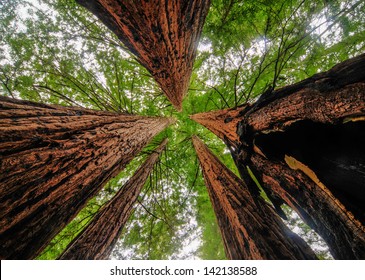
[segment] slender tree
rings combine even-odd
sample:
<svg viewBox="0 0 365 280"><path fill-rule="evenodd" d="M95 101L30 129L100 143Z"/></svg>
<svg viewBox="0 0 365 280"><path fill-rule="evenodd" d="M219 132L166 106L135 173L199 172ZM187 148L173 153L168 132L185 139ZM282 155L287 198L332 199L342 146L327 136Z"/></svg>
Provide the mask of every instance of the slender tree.
<svg viewBox="0 0 365 280"><path fill-rule="evenodd" d="M280 218L270 206L260 197L254 198L249 192L245 183L232 172L213 155L200 139L193 137L193 143L198 156L210 197L219 225L224 243L227 256L230 259L316 259L315 255L308 245L298 236L290 231L283 223Z"/></svg>
<svg viewBox="0 0 365 280"><path fill-rule="evenodd" d="M109 179L118 174L153 137L171 123L170 119L155 117L146 117L131 115L120 115L107 112L57 106L52 106L0 97L0 202L0 235L1 245L0 258L5 259L30 259L36 257L55 235L81 210L88 200L96 194Z"/></svg>
<svg viewBox="0 0 365 280"><path fill-rule="evenodd" d="M132 212L135 203L144 185L161 153L165 148L168 141L165 139L138 169L134 174L122 187L116 194L97 214L82 232L72 241L59 258L60 259L108 259L109 256L123 229Z"/></svg>
<svg viewBox="0 0 365 280"><path fill-rule="evenodd" d="M284 202L296 210L301 217L325 239L335 259L365 259L365 243L364 216L365 194L363 186L364 181L365 151L362 141L364 137L365 95L365 55L361 55L337 65L327 72L321 73L296 84L274 91L265 93L256 103L216 112L203 113L192 116L193 119L205 126L222 139L230 148L240 173L246 173L248 165L258 178L277 209Z"/></svg>
<svg viewBox="0 0 365 280"><path fill-rule="evenodd" d="M183 98L187 91L198 44L204 22L210 6L210 0L183 0L173 1L163 0L141 1L134 1L124 0L120 1L112 0L94 0L90 1L82 0L77 0L77 2L85 7L100 19L108 28L114 32L125 45L137 58L140 63L149 70L172 104L180 111Z"/></svg>

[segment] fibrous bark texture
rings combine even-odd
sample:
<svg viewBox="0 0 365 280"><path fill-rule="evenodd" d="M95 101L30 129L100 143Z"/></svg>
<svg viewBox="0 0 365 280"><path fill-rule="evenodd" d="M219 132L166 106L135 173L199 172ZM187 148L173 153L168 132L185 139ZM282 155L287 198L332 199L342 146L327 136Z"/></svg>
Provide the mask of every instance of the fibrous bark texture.
<svg viewBox="0 0 365 280"><path fill-rule="evenodd" d="M115 33L124 44L137 58L142 65L148 69L173 105L180 111L183 98L187 91L198 44L204 22L210 6L210 0L144 0L140 1L122 0L77 0L77 2L85 7L100 19L109 29Z"/></svg>
<svg viewBox="0 0 365 280"><path fill-rule="evenodd" d="M134 174L122 187L117 193L96 215L86 227L69 245L58 259L77 259L81 260L90 259L108 259L111 252L132 212L135 203L145 183L160 155L167 143L166 138L138 169Z"/></svg>
<svg viewBox="0 0 365 280"><path fill-rule="evenodd" d="M0 237L1 245L0 258L5 259L30 259L36 257L55 235L81 210L88 200L96 194L108 180L119 173L150 140L170 123L170 119L129 115L120 115L106 112L46 105L0 97Z"/></svg>
<svg viewBox="0 0 365 280"><path fill-rule="evenodd" d="M245 105L239 107L231 109L227 109L216 111L207 112L195 114L190 116L191 119L210 129L212 132L227 143L229 143L231 147L235 145L235 143L239 143L239 137L236 131L237 124L243 119L243 116L239 113L247 106Z"/></svg>
<svg viewBox="0 0 365 280"><path fill-rule="evenodd" d="M280 210L280 204L285 203L292 207L314 229L322 236L327 243L333 256L338 259L365 259L365 186L365 147L363 143L365 136L365 55L361 55L337 65L327 72L321 73L296 84L266 93L255 103L236 108L192 116L197 121L218 135L229 147L240 172L248 166L254 173L276 208Z"/></svg>
<svg viewBox="0 0 365 280"><path fill-rule="evenodd" d="M315 177L310 177L299 169L292 169L286 165L280 162L274 162L266 159L259 155L255 154L251 157L252 167L261 180L263 185L271 191L273 195L279 197L300 215L305 222L319 233L327 243L334 257L339 258L364 259L365 246L364 231L364 227L344 205L330 192L328 188ZM287 156L287 161L290 160Z"/></svg>
<svg viewBox="0 0 365 280"><path fill-rule="evenodd" d="M211 152L197 137L193 137L193 143L197 153L211 200L219 225L224 243L227 256L230 259L316 259L315 255L308 245L298 236L290 231L283 223L273 210L261 197L253 198L247 188L246 184L240 179L223 164Z"/></svg>

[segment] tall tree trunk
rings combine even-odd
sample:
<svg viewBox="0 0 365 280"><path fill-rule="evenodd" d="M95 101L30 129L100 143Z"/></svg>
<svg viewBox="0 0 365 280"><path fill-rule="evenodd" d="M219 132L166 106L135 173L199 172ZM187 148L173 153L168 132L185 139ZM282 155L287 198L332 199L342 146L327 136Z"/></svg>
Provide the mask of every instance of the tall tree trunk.
<svg viewBox="0 0 365 280"><path fill-rule="evenodd" d="M333 256L339 259L365 259L365 187L365 147L363 143L365 136L365 55L361 55L337 65L327 72L321 73L296 84L264 94L256 103L231 109L194 115L192 118L218 135L230 148L239 170L244 173L247 166L253 171L277 209L284 202L295 209L309 225L319 233L327 243Z"/></svg>
<svg viewBox="0 0 365 280"><path fill-rule="evenodd" d="M254 154L251 159L252 163L252 167L261 180L262 184L271 191L273 195L278 196L282 199L293 209L298 213L307 224L318 232L327 243L334 257L339 258L364 259L365 255L364 238L364 227L353 215L328 189L316 176L314 172L311 171L293 158L285 157L289 166L280 162L274 162L266 159L258 154ZM313 207L305 207L307 205Z"/></svg>
<svg viewBox="0 0 365 280"><path fill-rule="evenodd" d="M0 225L0 238L1 244L0 259L30 259L36 257L55 235L83 208L87 201L97 193L109 179L118 174L155 135L169 125L170 119L129 115L120 115L106 112L46 105L0 97Z"/></svg>
<svg viewBox="0 0 365 280"><path fill-rule="evenodd" d="M222 235L228 259L316 259L315 255L308 245L298 236L290 231L283 223L280 218L268 204L260 197L253 197L247 188L246 184L240 179L223 164L211 152L197 137L193 137L193 143L197 153L211 200L218 222Z"/></svg>
<svg viewBox="0 0 365 280"><path fill-rule="evenodd" d="M109 29L115 33L124 44L137 58L142 65L148 69L172 104L180 111L183 98L187 91L198 44L204 22L210 6L210 0L177 0L173 1L167 0L134 1L126 0L77 0L77 2L88 9L102 21Z"/></svg>
<svg viewBox="0 0 365 280"><path fill-rule="evenodd" d="M165 139L138 169L134 174L122 187L117 193L96 215L86 227L68 246L58 259L107 259L115 245L123 229L132 212L135 203L145 183L160 155L167 143L167 139Z"/></svg>

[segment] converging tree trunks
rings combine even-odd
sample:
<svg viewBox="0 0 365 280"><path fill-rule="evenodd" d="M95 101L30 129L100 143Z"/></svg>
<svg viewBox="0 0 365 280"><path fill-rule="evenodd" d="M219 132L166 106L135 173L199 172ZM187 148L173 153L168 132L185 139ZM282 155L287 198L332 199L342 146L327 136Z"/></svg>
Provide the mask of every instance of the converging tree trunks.
<svg viewBox="0 0 365 280"><path fill-rule="evenodd" d="M81 260L90 259L108 259L110 254L114 247L125 225L132 213L133 207L147 179L150 175L156 162L158 161L160 155L165 148L168 141L165 139L151 154L143 164L138 169L134 174L121 188L116 194L96 215L86 227L68 246L58 259L77 259Z"/></svg>
<svg viewBox="0 0 365 280"><path fill-rule="evenodd" d="M1 1L0 10L0 185L0 259L312 259L365 259L365 68L364 39L365 1L334 1L140 0L104 0L38 1ZM195 135L199 135L216 151L216 155ZM124 275L116 266L111 275ZM205 274L216 274L214 269Z"/></svg>
<svg viewBox="0 0 365 280"><path fill-rule="evenodd" d="M198 156L203 173L205 181L222 236L227 256L230 259L316 259L315 254L305 242L298 236L287 228L272 208L260 197L253 197L248 190L245 182L240 179L222 163L212 153L203 143L199 138L193 136L193 143Z"/></svg>
<svg viewBox="0 0 365 280"><path fill-rule="evenodd" d="M327 243L333 256L338 259L365 259L365 249L364 209L365 201L365 147L363 143L365 136L365 54L335 65L331 70L316 75L296 84L263 94L257 102L230 109L193 115L191 118L205 126L223 140L230 149L237 166L243 178L248 181L247 166L251 169L278 211L282 203L288 204L314 229L322 236ZM250 183L254 190L256 184Z"/></svg>
<svg viewBox="0 0 365 280"><path fill-rule="evenodd" d="M153 137L169 125L173 121L167 118L121 115L107 112L40 104L0 97L0 214L0 236L1 244L0 259L34 259L57 233L68 223L103 186L107 181L119 173L141 150Z"/></svg>

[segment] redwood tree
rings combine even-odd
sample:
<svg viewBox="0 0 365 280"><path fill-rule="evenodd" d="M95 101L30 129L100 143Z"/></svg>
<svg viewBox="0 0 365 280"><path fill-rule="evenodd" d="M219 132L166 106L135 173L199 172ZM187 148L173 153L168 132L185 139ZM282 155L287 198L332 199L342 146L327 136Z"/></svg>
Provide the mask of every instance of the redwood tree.
<svg viewBox="0 0 365 280"><path fill-rule="evenodd" d="M85 7L100 19L109 29L113 31L129 50L136 56L138 60L153 76L175 108L181 110L183 98L187 91L198 44L204 22L210 6L210 0L183 0L173 1L165 0L137 1L123 0L119 1L113 0L77 0L77 2Z"/></svg>
<svg viewBox="0 0 365 280"><path fill-rule="evenodd" d="M161 153L165 149L167 142L166 138L152 153L142 165L138 169L134 174L122 187L116 194L96 215L86 227L68 246L59 258L60 259L108 259L110 254L131 214L135 203L147 179L153 170L153 168Z"/></svg>
<svg viewBox="0 0 365 280"><path fill-rule="evenodd" d="M107 112L42 104L0 97L0 203L0 236L1 244L0 259L30 259L36 257L49 242L83 207L103 186L109 179L118 174L155 135L169 125L170 119L155 117L146 117L131 115L121 115Z"/></svg>
<svg viewBox="0 0 365 280"><path fill-rule="evenodd" d="M273 91L267 91L254 105L247 104L236 108L194 115L191 118L204 125L222 139L230 148L240 173L247 179L247 165L254 172L278 210L283 202L290 206L314 229L322 236L327 243L333 256L340 259L365 259L365 246L364 211L365 199L364 182L365 150L362 142L365 137L365 55L361 55L337 65L327 72L321 73L296 84Z"/></svg>
<svg viewBox="0 0 365 280"><path fill-rule="evenodd" d="M240 179L223 164L219 160L203 143L199 138L193 136L193 143L198 156L210 197L218 222L222 235L227 257L230 259L316 259L315 255L308 245L298 236L290 231L283 223L280 218L268 204L260 197L253 197L249 191L245 182Z"/></svg>

